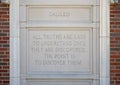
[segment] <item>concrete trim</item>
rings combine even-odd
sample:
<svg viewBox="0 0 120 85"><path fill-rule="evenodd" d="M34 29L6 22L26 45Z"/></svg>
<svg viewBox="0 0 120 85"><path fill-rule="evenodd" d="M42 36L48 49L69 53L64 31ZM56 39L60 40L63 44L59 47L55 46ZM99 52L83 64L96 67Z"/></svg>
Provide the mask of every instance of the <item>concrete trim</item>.
<svg viewBox="0 0 120 85"><path fill-rule="evenodd" d="M20 60L20 49L19 51L20 47L19 44L20 43L19 39L20 41L19 31L20 33L19 28L19 0L10 0L10 85L20 85L20 62L19 64Z"/></svg>
<svg viewBox="0 0 120 85"><path fill-rule="evenodd" d="M110 8L109 10L110 4L110 0L100 0L100 85L110 85L110 23L109 25L110 21Z"/></svg>

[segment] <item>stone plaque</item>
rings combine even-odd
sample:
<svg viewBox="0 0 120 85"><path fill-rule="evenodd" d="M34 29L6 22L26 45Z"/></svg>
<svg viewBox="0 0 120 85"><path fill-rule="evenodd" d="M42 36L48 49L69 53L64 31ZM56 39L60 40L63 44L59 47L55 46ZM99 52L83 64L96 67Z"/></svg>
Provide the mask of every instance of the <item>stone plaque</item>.
<svg viewBox="0 0 120 85"><path fill-rule="evenodd" d="M90 73L92 68L92 61L91 50L92 52L91 43L92 38L91 35L90 30L78 29L80 30L46 30L34 29L30 29L28 33L28 59L27 57L28 63L28 72L37 73L45 73L49 74L54 73L78 73L76 72L83 73Z"/></svg>
<svg viewBox="0 0 120 85"><path fill-rule="evenodd" d="M36 22L40 22L44 23L43 22L47 23L48 22L50 23L55 22L59 22L57 23L62 22L60 23L65 22L63 23L68 22L73 22L71 23L76 22L92 22L92 7L90 6L64 6L66 7L62 6L29 6L28 9L28 14L27 12L28 16L27 14L28 18L28 21L31 22L31 21L35 23Z"/></svg>
<svg viewBox="0 0 120 85"><path fill-rule="evenodd" d="M14 32L18 32L20 30L20 34L18 39L14 39L21 42L20 43L20 48L19 46L19 42L16 42L18 45L17 53L20 53L20 58L18 56L18 59L15 55L14 58L16 58L16 64L18 61L20 68L16 74L13 74L13 76L17 74L20 73L18 76L17 80L20 80L15 82L15 84L20 81L20 85L100 85L102 76L104 73L104 71L101 75L102 69L100 69L102 65L100 65L101 63L100 53L102 52L100 46L104 43L104 39L100 39L100 35L105 35L101 33L102 26L104 29L104 27L99 19L100 19L100 13L104 16L103 11L100 12L101 7L100 0L20 0L20 2L18 1L20 6L18 11L16 10L15 12L19 12L19 14L15 13L15 15L20 15L19 24L20 29ZM15 45L12 47L16 49ZM17 27L19 26L14 26Z"/></svg>

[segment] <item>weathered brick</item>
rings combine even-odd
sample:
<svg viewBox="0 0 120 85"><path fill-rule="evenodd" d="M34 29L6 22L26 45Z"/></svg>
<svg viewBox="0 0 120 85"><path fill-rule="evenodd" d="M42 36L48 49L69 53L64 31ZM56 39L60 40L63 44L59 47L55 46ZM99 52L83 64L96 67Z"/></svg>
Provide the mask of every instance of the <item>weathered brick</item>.
<svg viewBox="0 0 120 85"><path fill-rule="evenodd" d="M110 65L111 72L110 76L111 82L110 81L111 85L120 85L120 4L115 4L117 5L111 5L110 10L111 10L110 13L110 29L111 27L110 32L111 32L110 35L111 36L110 39L110 48L111 46L110 51L110 56L111 54L110 59L111 67Z"/></svg>
<svg viewBox="0 0 120 85"><path fill-rule="evenodd" d="M3 47L6 48L7 47L8 49L9 45L8 44L4 44Z"/></svg>
<svg viewBox="0 0 120 85"><path fill-rule="evenodd" d="M111 51L120 51L120 48L110 48Z"/></svg>
<svg viewBox="0 0 120 85"><path fill-rule="evenodd" d="M8 53L9 49L9 5L4 4L0 4L0 85L9 85L9 51Z"/></svg>
<svg viewBox="0 0 120 85"><path fill-rule="evenodd" d="M6 62L2 62L2 64L0 61L0 65L7 65L7 63Z"/></svg>
<svg viewBox="0 0 120 85"><path fill-rule="evenodd" d="M120 33L118 32L114 32L116 33L111 33L109 34L113 37L120 36Z"/></svg>
<svg viewBox="0 0 120 85"><path fill-rule="evenodd" d="M7 33L0 33L0 36L7 36Z"/></svg>

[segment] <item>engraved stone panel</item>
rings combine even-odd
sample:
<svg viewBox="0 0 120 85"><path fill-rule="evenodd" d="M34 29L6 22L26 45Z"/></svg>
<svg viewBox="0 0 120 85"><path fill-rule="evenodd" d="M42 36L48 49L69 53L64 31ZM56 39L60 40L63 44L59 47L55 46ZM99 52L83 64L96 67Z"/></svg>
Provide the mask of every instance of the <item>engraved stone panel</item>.
<svg viewBox="0 0 120 85"><path fill-rule="evenodd" d="M20 31L21 29L20 36L20 70L20 85L100 85L100 65L99 60L100 62L99 47L99 33L100 27L97 25L99 25L99 21L100 15L99 17L100 6L99 4L100 0L20 0Z"/></svg>
<svg viewBox="0 0 120 85"><path fill-rule="evenodd" d="M92 58L91 54L92 50L91 45L92 45L91 43L92 39L91 32L90 30L57 30L48 30L32 29L30 30L29 28L28 37L28 65L28 72L33 73L39 73L37 74L44 73L50 74L53 73L74 73L90 73L92 69Z"/></svg>
<svg viewBox="0 0 120 85"><path fill-rule="evenodd" d="M67 23L68 22L91 22L92 20L92 11L91 6L32 6L28 7L28 14L27 12L28 16L28 21L31 22L31 21L34 22L32 21L37 22L42 22L40 23L47 22L52 23L52 22L56 23L55 22Z"/></svg>

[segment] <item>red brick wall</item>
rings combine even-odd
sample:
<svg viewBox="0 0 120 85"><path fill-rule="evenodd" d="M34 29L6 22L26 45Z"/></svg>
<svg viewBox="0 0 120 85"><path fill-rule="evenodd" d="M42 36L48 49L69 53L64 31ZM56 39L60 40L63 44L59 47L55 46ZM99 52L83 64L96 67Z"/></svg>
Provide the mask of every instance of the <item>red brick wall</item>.
<svg viewBox="0 0 120 85"><path fill-rule="evenodd" d="M111 26L110 25L111 29L111 35L110 39L111 45L110 43L111 49L110 47L111 51L110 50L111 57L110 55L111 59L110 58L111 66L111 85L120 85L120 4L119 4L115 6L111 5L110 10L111 8L110 15L111 17L110 18L111 22L110 20ZM0 85L9 85L9 5L5 5L0 3Z"/></svg>
<svg viewBox="0 0 120 85"><path fill-rule="evenodd" d="M0 3L0 85L9 85L9 5L5 5Z"/></svg>
<svg viewBox="0 0 120 85"><path fill-rule="evenodd" d="M110 29L111 27L110 32L111 32L110 35L111 35L110 38L110 48L111 46L110 51L111 56L109 57L111 57L110 62L111 60L111 85L120 85L120 4L116 4L118 5L111 5L110 10L111 8L110 13Z"/></svg>

